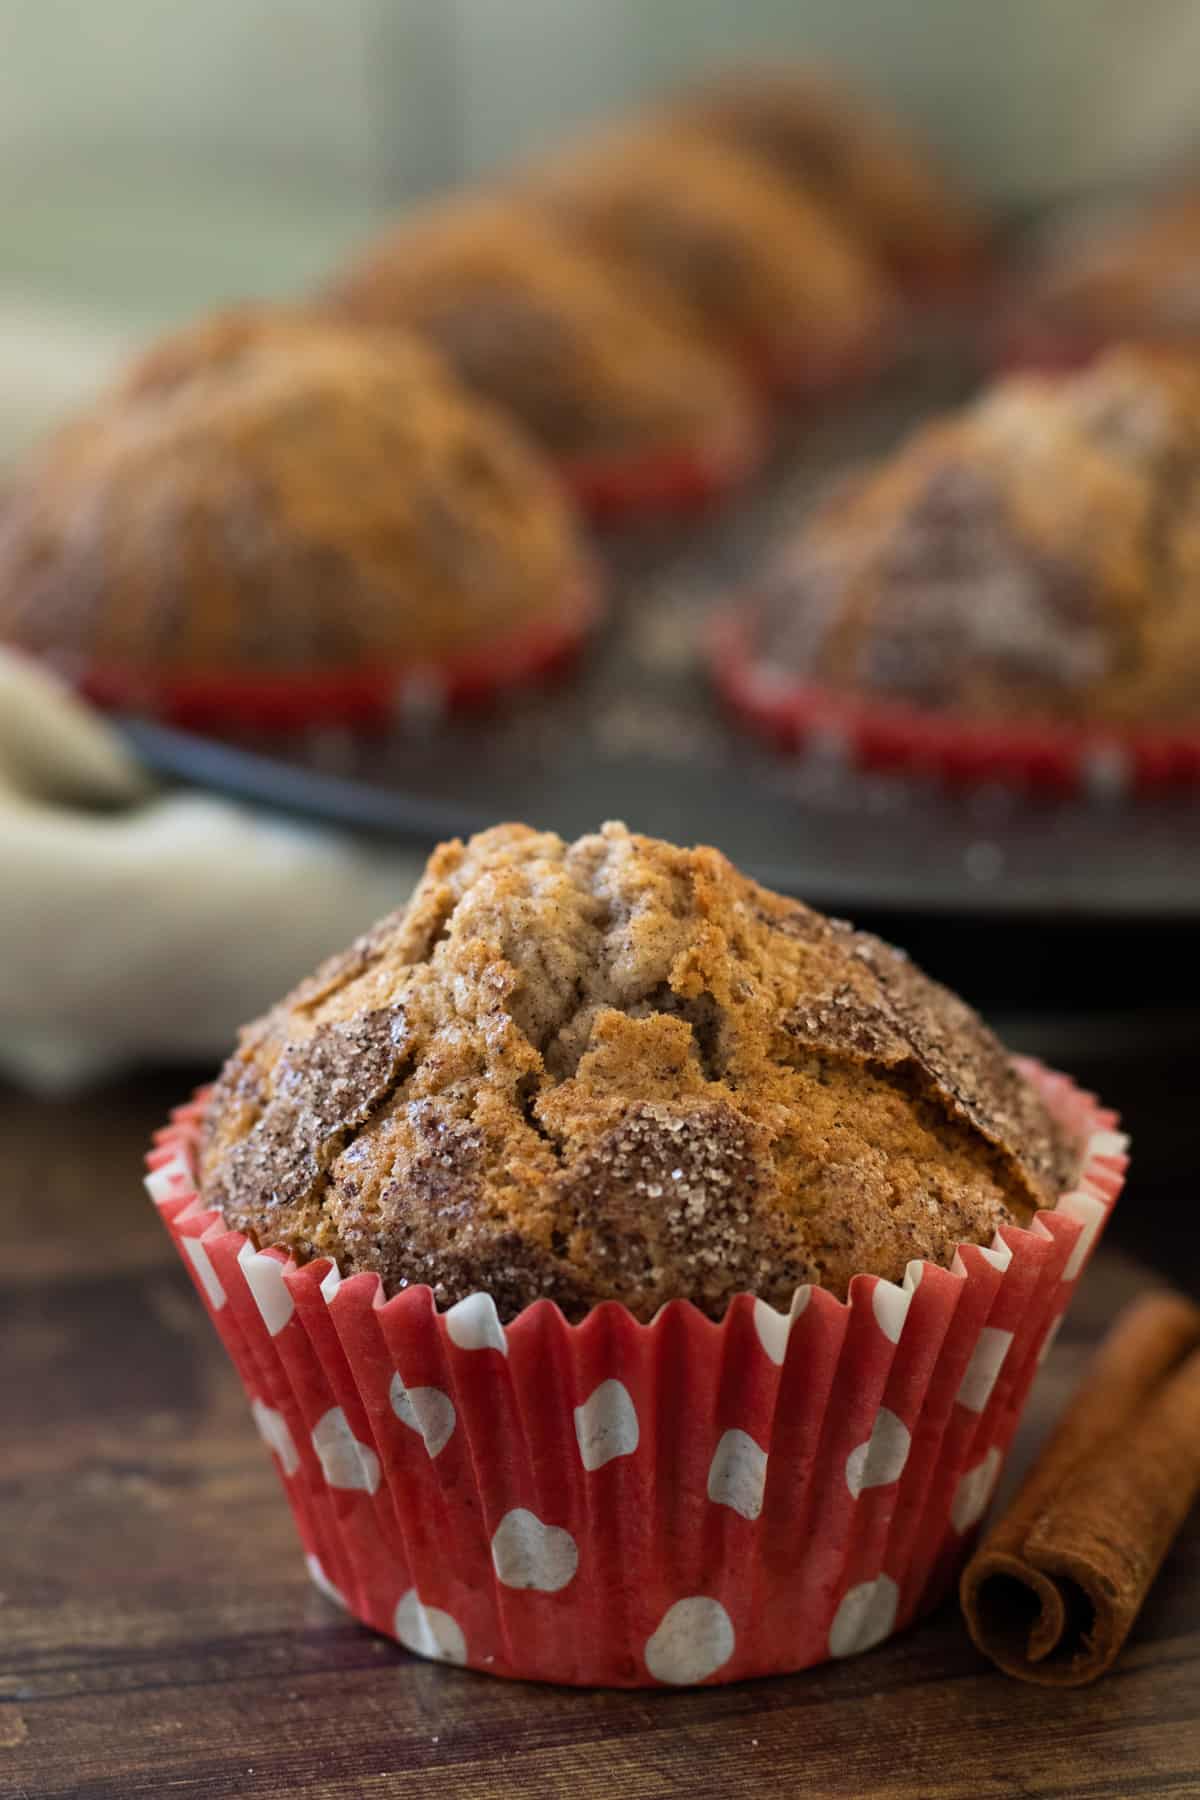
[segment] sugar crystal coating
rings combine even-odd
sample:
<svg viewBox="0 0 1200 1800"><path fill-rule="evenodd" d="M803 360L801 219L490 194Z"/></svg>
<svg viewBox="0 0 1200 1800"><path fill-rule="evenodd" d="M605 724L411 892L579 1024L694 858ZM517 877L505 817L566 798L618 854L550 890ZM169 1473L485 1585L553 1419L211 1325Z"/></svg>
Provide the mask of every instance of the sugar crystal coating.
<svg viewBox="0 0 1200 1800"><path fill-rule="evenodd" d="M1025 1221L1069 1181L1077 1158L999 1043L967 1007L883 943L754 884L712 849L685 850L611 826L573 843L512 825L437 850L412 900L249 1028L219 1079L209 1110L200 1178L205 1199L259 1243L337 1259L343 1273L377 1270L389 1292L427 1282L442 1306L484 1289L505 1319L544 1295L575 1319L610 1297L647 1320L664 1301L684 1296L715 1317L743 1290L786 1310L798 1284L821 1284L842 1295L858 1270L898 1279L912 1257L948 1263L959 1241L988 1242L998 1225Z"/></svg>

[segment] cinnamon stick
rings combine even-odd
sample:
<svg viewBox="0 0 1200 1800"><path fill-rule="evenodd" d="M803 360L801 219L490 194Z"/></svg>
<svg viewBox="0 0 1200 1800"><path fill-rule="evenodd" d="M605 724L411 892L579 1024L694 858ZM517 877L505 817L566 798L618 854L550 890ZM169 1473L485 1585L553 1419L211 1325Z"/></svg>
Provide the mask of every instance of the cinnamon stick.
<svg viewBox="0 0 1200 1800"><path fill-rule="evenodd" d="M1200 1307L1165 1291L1145 1297L1126 1310L1092 1361L1083 1384L1010 1507L969 1562L961 1578L960 1599L975 1644L1007 1673L1032 1682L1065 1686L1089 1683L1108 1669L1121 1649L1164 1557L1200 1490Z"/></svg>

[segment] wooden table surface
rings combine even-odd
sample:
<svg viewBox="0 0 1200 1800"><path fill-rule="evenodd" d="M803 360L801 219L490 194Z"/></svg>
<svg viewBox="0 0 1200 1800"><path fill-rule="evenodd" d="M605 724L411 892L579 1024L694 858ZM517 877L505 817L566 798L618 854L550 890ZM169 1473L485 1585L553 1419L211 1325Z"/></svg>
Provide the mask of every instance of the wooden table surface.
<svg viewBox="0 0 1200 1800"><path fill-rule="evenodd" d="M139 1155L149 1131L182 1087L159 1079L123 1084L82 1102L38 1103L0 1091L0 1796L14 1800L280 1796L570 1800L809 1794L863 1800L926 1800L959 1795L1088 1800L1200 1796L1200 1518L1178 1541L1116 1672L1092 1690L1047 1694L1000 1677L972 1650L953 1604L931 1622L868 1655L790 1678L685 1693L578 1691L526 1687L418 1661L336 1612L307 1582L270 1460L248 1422L238 1384L139 1186ZM1016 1458L1022 1462L1076 1379L1084 1356L1117 1307L1155 1278L1123 1249L1103 1249L1044 1373Z"/></svg>

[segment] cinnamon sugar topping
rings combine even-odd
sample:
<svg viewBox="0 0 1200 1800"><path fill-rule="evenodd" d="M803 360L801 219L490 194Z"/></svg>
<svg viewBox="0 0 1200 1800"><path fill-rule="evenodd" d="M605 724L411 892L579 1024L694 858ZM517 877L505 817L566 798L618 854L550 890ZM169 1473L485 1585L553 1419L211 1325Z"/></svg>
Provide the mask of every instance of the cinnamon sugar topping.
<svg viewBox="0 0 1200 1800"><path fill-rule="evenodd" d="M486 1288L506 1318L543 1295L576 1318L601 1299L618 1298L644 1319L670 1298L687 1297L715 1317L740 1290L785 1306L796 1284L816 1281L840 1293L860 1269L898 1278L912 1256L948 1262L959 1240L987 1241L1001 1223L1026 1220L1071 1177L1075 1155L995 1039L969 1009L882 943L756 886L711 849L687 851L610 826L573 844L512 825L439 849L411 903L247 1032L212 1096L201 1176L204 1198L259 1241L336 1257L344 1272L377 1270L389 1291L426 1281L443 1305Z"/></svg>

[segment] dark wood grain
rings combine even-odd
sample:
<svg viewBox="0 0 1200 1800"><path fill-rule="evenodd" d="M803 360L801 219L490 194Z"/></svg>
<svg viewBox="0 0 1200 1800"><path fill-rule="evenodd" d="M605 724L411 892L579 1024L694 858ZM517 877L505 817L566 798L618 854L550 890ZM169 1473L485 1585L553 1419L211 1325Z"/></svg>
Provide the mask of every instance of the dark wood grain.
<svg viewBox="0 0 1200 1800"><path fill-rule="evenodd" d="M303 1796L318 1800L404 1796L604 1800L809 1793L833 1800L929 1800L966 1794L1046 1800L1159 1800L1200 1794L1200 1525L1195 1519L1176 1546L1116 1672L1093 1690L1047 1694L1006 1681L974 1653L952 1605L930 1623L869 1655L786 1679L678 1694L561 1691L513 1685L420 1662L344 1619L308 1585L270 1462L247 1422L239 1388L138 1186L143 1140L182 1083L124 1085L83 1103L55 1106L0 1093L0 1790L15 1800ZM1118 1306L1152 1279L1124 1250L1103 1251L1045 1373L1015 1460L1022 1461L1072 1386L1084 1356Z"/></svg>

